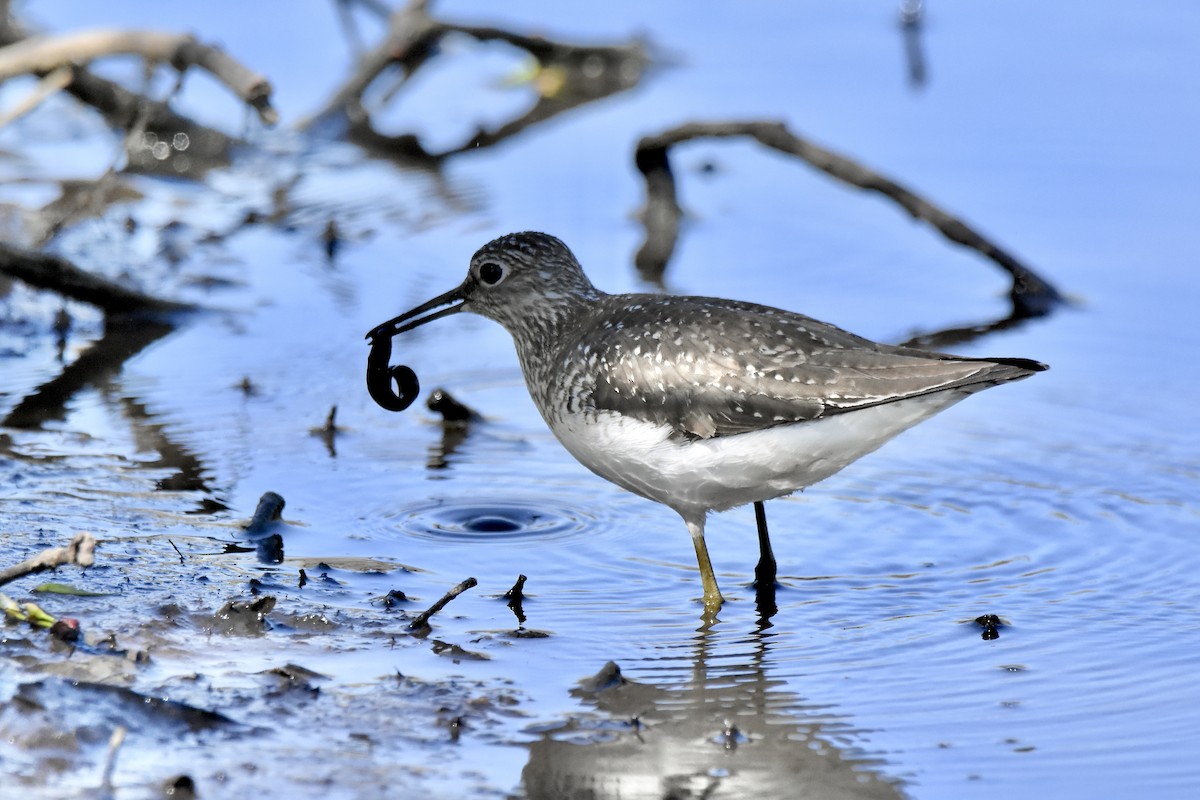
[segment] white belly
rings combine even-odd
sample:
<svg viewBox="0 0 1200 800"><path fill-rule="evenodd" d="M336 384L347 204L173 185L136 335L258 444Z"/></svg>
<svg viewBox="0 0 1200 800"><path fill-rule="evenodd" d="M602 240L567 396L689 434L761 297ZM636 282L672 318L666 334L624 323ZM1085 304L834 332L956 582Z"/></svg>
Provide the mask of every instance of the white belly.
<svg viewBox="0 0 1200 800"><path fill-rule="evenodd" d="M835 415L815 421L782 425L759 431L692 441L669 438L670 429L605 411L587 424L581 415L571 415L552 426L553 432L572 455L595 473L632 492L664 504L687 516L710 510L720 511L754 501L761 501L785 495L827 478L908 428L966 397L966 392L946 391Z"/></svg>

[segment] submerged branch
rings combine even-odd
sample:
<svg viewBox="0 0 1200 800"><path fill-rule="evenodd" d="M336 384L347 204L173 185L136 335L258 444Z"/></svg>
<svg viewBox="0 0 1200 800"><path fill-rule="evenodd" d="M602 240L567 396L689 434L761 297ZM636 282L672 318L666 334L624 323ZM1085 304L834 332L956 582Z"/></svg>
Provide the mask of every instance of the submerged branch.
<svg viewBox="0 0 1200 800"><path fill-rule="evenodd" d="M783 123L767 121L688 123L653 136L644 137L638 144L635 160L646 181L647 201L644 217L647 237L637 255L637 267L651 279L659 278L674 249L681 215L668 156L671 146L697 138L722 138L748 136L768 147L799 158L844 183L884 195L896 203L915 218L928 222L948 239L973 249L990 259L1010 274L1012 281L1010 296L1015 311L1025 316L1044 315L1063 300L1058 291L1010 253L972 228L967 223L902 185L849 158L822 147L794 134Z"/></svg>
<svg viewBox="0 0 1200 800"><path fill-rule="evenodd" d="M407 626L409 630L418 631L429 627L428 620L452 600L467 590L477 585L477 580L473 577L469 577L448 591L442 598L412 620Z"/></svg>

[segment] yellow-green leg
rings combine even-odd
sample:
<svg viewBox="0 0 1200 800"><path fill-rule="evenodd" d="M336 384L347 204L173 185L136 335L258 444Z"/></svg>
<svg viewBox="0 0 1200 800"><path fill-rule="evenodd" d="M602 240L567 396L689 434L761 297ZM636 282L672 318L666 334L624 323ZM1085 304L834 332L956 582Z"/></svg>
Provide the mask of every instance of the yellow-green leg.
<svg viewBox="0 0 1200 800"><path fill-rule="evenodd" d="M692 537L698 563L703 589L703 601L707 611L712 612L719 610L723 602L723 598L717 584L704 537L705 517L702 513L697 519L684 518Z"/></svg>

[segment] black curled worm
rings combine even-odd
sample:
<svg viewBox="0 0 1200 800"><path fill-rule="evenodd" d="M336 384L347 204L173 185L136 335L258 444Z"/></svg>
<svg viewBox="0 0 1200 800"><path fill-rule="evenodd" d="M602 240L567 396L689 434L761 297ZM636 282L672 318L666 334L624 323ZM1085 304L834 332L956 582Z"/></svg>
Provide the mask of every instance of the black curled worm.
<svg viewBox="0 0 1200 800"><path fill-rule="evenodd" d="M366 383L370 395L378 405L387 410L397 412L407 409L415 400L419 392L419 383L415 372L409 367L401 365L389 366L391 351L391 336L387 334L371 338L371 348L367 362Z"/></svg>

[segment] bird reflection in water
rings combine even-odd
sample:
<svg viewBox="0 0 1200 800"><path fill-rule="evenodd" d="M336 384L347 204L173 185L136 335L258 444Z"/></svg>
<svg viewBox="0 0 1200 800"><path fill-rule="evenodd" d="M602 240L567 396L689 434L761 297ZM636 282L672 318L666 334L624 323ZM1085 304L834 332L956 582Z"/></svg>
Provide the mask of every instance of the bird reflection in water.
<svg viewBox="0 0 1200 800"><path fill-rule="evenodd" d="M665 675L651 683L627 679L612 661L572 692L588 710L534 731L541 737L530 746L529 760L523 771L523 795L531 800L573 798L639 800L674 798L903 798L900 782L886 776L883 763L844 743L854 732L845 721L794 694L783 680L768 678L765 667L772 637L764 619L752 637L737 640L738 647L752 646L748 652L730 653L727 639L720 642L720 653L712 627L699 630L689 654L655 660L653 668ZM678 663L690 659L690 671L680 680Z"/></svg>

